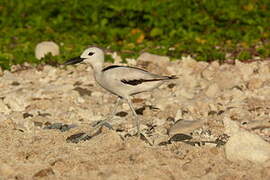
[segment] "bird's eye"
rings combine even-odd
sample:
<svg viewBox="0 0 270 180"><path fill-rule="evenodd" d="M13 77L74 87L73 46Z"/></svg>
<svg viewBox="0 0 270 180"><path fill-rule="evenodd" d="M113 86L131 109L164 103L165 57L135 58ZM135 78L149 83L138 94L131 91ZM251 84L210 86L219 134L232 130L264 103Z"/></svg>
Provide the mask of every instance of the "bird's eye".
<svg viewBox="0 0 270 180"><path fill-rule="evenodd" d="M90 56L94 55L94 52L89 52L88 55Z"/></svg>

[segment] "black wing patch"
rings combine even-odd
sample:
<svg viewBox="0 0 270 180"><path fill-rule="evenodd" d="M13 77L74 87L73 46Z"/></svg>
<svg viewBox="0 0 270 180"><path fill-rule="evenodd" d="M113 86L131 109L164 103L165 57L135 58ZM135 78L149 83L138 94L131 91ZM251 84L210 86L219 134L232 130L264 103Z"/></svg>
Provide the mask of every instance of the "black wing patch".
<svg viewBox="0 0 270 180"><path fill-rule="evenodd" d="M146 72L148 72L146 70L135 67L125 66L116 65L113 65L106 67L102 69L102 72L104 72L108 70L121 67L122 68L127 68L140 70Z"/></svg>
<svg viewBox="0 0 270 180"><path fill-rule="evenodd" d="M128 84L134 86L141 84L145 82L159 81L168 80L174 79L178 79L178 77L174 75L172 76L164 76L164 78L150 79L142 79L128 80L122 79L121 82L125 84Z"/></svg>
<svg viewBox="0 0 270 180"><path fill-rule="evenodd" d="M109 66L102 69L102 72L106 71L110 69L119 68L117 67L122 67L124 66L115 65L111 65L113 66Z"/></svg>
<svg viewBox="0 0 270 180"><path fill-rule="evenodd" d="M144 79L130 80L126 80L124 79L120 81L123 82L121 83L128 84L134 86L141 84L145 82L159 81L166 80L168 79Z"/></svg>

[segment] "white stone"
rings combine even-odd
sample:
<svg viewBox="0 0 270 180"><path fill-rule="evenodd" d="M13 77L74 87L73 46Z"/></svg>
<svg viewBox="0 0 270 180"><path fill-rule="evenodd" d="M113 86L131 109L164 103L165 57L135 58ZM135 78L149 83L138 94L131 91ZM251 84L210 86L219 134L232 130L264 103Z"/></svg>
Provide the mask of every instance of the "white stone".
<svg viewBox="0 0 270 180"><path fill-rule="evenodd" d="M177 97L179 95L184 97L188 99L193 99L194 95L194 93L192 92L189 91L191 90L187 90L182 88L182 89L176 92Z"/></svg>
<svg viewBox="0 0 270 180"><path fill-rule="evenodd" d="M1 163L0 170L0 178L2 175L2 178L9 176L13 176L11 175L15 176L13 175L17 173L16 172L12 167L12 166L7 165L9 164ZM12 179L11 177L10 179Z"/></svg>
<svg viewBox="0 0 270 180"><path fill-rule="evenodd" d="M59 46L55 43L51 41L44 41L38 44L37 45L35 49L35 56L37 59L41 59L45 57L45 55L46 55L50 53L54 56L59 55Z"/></svg>
<svg viewBox="0 0 270 180"><path fill-rule="evenodd" d="M242 76L244 81L245 81L249 80L253 73L255 68L257 68L257 64L255 63L243 63L239 61L237 61L236 60L235 65L239 70L239 71Z"/></svg>
<svg viewBox="0 0 270 180"><path fill-rule="evenodd" d="M205 93L208 97L215 97L220 90L217 84L215 83L213 84L211 84L208 88Z"/></svg>
<svg viewBox="0 0 270 180"><path fill-rule="evenodd" d="M230 137L228 141L225 146L225 153L227 158L231 161L250 161L254 163L263 163L269 160L270 160L270 144L262 139L261 137L257 135L240 128L236 122L227 117L225 117L223 121L224 123L225 129L225 133L227 133Z"/></svg>
<svg viewBox="0 0 270 180"><path fill-rule="evenodd" d="M113 53L109 53L107 54L111 55L114 60L115 65L116 64L118 64L122 63L122 60L121 56L118 55L117 52L111 52Z"/></svg>
<svg viewBox="0 0 270 180"><path fill-rule="evenodd" d="M153 121L155 125L160 126L161 126L167 121L165 119L155 118Z"/></svg>
<svg viewBox="0 0 270 180"><path fill-rule="evenodd" d="M143 53L139 56L137 60L150 61L154 61L152 60L159 61L169 61L169 57L165 56L161 56L145 52L146 53Z"/></svg>
<svg viewBox="0 0 270 180"><path fill-rule="evenodd" d="M127 64L132 66L136 66L137 62L135 59L131 58L126 58Z"/></svg>
<svg viewBox="0 0 270 180"><path fill-rule="evenodd" d="M2 99L0 101L0 112L5 114L9 114L11 111L6 105L6 103L5 105Z"/></svg>
<svg viewBox="0 0 270 180"><path fill-rule="evenodd" d="M25 93L15 92L17 93L11 93L7 95L6 96L4 100L4 103L9 106L12 111L24 111L27 105L28 106L30 104L28 100L27 99L27 95L26 97Z"/></svg>
<svg viewBox="0 0 270 180"><path fill-rule="evenodd" d="M188 134L192 132L194 130L203 126L204 122L205 121L199 120L192 121L190 120L181 120L177 122L169 129L169 134L171 135L179 133Z"/></svg>
<svg viewBox="0 0 270 180"><path fill-rule="evenodd" d="M91 96L96 97L100 97L104 94L98 91L93 91L91 95Z"/></svg>

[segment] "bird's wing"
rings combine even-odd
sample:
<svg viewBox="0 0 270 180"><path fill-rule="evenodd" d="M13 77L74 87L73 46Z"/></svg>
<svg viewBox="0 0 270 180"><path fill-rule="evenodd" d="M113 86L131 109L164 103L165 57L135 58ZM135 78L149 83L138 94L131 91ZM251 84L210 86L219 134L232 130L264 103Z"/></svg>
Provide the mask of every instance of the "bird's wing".
<svg viewBox="0 0 270 180"><path fill-rule="evenodd" d="M115 66L110 66L103 69L103 73L107 76L109 76L114 79L122 82L122 83L135 86L136 85L142 84L146 82L161 81L172 79L175 79L175 77L163 76L151 73L145 70L138 68L134 67L122 66L117 66L113 65Z"/></svg>

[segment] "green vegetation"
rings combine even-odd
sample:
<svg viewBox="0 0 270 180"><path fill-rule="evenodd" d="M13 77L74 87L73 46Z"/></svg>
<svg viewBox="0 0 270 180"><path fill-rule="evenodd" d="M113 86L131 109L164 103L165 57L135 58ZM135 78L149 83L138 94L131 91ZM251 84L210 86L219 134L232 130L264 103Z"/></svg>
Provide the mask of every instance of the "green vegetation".
<svg viewBox="0 0 270 180"><path fill-rule="evenodd" d="M191 55L198 60L208 61L228 58L249 59L255 56L259 56L263 58L270 56L270 0L264 0L104 0L96 1L86 0L82 1L78 0L0 0L0 66L7 68L12 64L22 63L26 61L34 63L38 62L34 56L34 49L37 42L51 40L61 45L61 55L53 58L60 62L73 56L77 56L87 45L96 45L117 51L124 57L136 57L141 50L177 58L186 55Z"/></svg>

